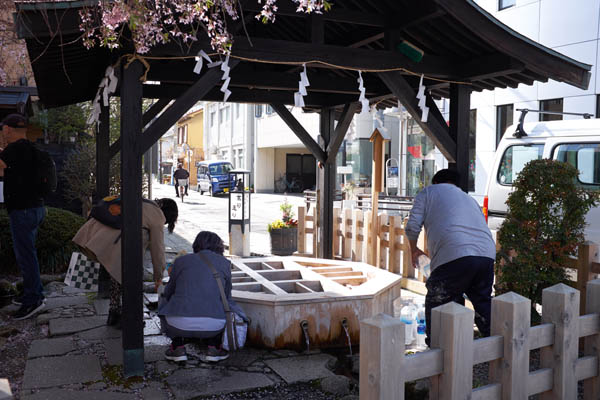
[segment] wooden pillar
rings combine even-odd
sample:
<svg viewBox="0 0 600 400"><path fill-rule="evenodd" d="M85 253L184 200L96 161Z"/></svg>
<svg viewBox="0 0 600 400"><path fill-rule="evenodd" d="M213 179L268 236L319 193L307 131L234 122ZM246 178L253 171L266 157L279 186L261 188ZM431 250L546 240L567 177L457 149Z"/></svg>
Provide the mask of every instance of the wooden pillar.
<svg viewBox="0 0 600 400"><path fill-rule="evenodd" d="M101 102L101 109L96 136L96 187L94 203L103 198L109 195L110 189L110 154L109 150L110 146L110 106L104 106ZM101 298L108 298L110 295L110 275L106 272L105 268L100 268L98 280L98 296Z"/></svg>
<svg viewBox="0 0 600 400"><path fill-rule="evenodd" d="M430 398L442 400L449 399L471 399L473 381L472 377L473 363L473 327L474 315L473 311L454 302L433 308L431 315L431 348L442 348L444 370L442 374L431 378Z"/></svg>
<svg viewBox="0 0 600 400"><path fill-rule="evenodd" d="M469 132L470 110L470 90L466 85L456 84L450 84L450 122L449 129L450 135L456 142L456 154L455 158L456 162L455 166L460 176L459 187L466 192L468 191L469 158Z"/></svg>
<svg viewBox="0 0 600 400"><path fill-rule="evenodd" d="M143 284L142 206L142 160L138 143L142 130L142 84L140 80L143 70L143 65L138 61L134 61L127 67L123 67L121 86L121 159L122 210L123 224L121 239L121 250L123 294L122 331L124 377L143 376L144 372L143 312L142 288Z"/></svg>
<svg viewBox="0 0 600 400"><path fill-rule="evenodd" d="M110 107L101 105L101 110L96 138L96 201L109 195L109 169L110 157L109 153L110 141Z"/></svg>
<svg viewBox="0 0 600 400"><path fill-rule="evenodd" d="M490 382L501 384L501 400L525 400L529 397L527 385L529 376L529 336L531 304L531 300L512 292L510 292L497 297L492 300L492 308L491 335L503 336L503 357L490 362Z"/></svg>
<svg viewBox="0 0 600 400"><path fill-rule="evenodd" d="M558 284L543 290L542 299L543 306L542 323L552 323L554 327L554 341L552 346L541 348L540 355L541 368L551 368L553 373L553 383L552 390L544 392L540 396L541 400L556 399L577 399L578 386L574 367L578 359L579 327L579 306L580 292L564 284Z"/></svg>
<svg viewBox="0 0 600 400"><path fill-rule="evenodd" d="M318 168L318 194L319 199L318 204L318 256L322 258L329 259L333 259L333 241L334 237L333 222L333 205L335 198L336 184L335 186L336 161L335 157L327 157L327 161ZM329 108L322 108L320 114L320 136L322 149L327 149L334 130L334 110Z"/></svg>
<svg viewBox="0 0 600 400"><path fill-rule="evenodd" d="M405 351L405 326L399 319L383 314L379 314L371 318L360 322L360 347L361 351L360 364L359 400L404 400L405 386L403 369L406 368L404 355Z"/></svg>
<svg viewBox="0 0 600 400"><path fill-rule="evenodd" d="M586 298L586 314L600 313L600 279L597 279L587 282ZM600 399L600 376L596 376L596 377L584 380L584 400ZM585 338L584 353L585 356L600 356L600 334L595 334Z"/></svg>

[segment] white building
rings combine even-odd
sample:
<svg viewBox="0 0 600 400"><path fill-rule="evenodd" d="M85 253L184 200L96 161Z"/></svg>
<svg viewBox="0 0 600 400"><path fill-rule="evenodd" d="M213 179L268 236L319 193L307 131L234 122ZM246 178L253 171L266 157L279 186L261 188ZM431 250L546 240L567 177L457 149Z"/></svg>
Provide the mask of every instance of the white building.
<svg viewBox="0 0 600 400"><path fill-rule="evenodd" d="M578 61L593 65L590 83L586 91L566 84L550 81L546 83L536 82L530 86L521 84L515 89L508 88L473 93L471 97L471 107L476 114L476 143L475 186L474 196L481 204L497 144L508 125L518 122L520 114L517 110L522 108L581 113L589 113L598 117L598 95L599 91L596 81L600 25L600 0L477 0L478 4L489 12L496 18L521 34ZM528 112L525 121L549 120L562 117ZM564 120L581 116L564 116Z"/></svg>

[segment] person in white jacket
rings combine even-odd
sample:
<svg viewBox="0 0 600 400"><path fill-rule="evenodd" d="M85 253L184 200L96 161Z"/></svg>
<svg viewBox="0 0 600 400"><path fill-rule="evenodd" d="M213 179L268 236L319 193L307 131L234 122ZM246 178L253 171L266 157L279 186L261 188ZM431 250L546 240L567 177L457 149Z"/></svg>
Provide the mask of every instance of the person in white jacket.
<svg viewBox="0 0 600 400"><path fill-rule="evenodd" d="M424 252L417 247L417 239L423 225L427 233L427 246L431 260L431 274L426 283L427 293L425 304L426 318L426 342L429 346L431 333L431 310L436 307L453 301L463 305L465 293L475 308L475 321L482 335L490 336L491 296L494 276L495 244L482 212L476 200L456 186L460 177L455 170L444 169L436 173L432 179L432 185L425 188L416 196L405 231L410 243L414 263Z"/></svg>

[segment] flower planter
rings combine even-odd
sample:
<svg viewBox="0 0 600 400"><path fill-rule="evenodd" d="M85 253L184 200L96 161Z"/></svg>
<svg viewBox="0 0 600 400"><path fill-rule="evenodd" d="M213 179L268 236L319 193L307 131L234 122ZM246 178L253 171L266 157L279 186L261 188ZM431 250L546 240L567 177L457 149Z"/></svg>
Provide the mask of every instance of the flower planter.
<svg viewBox="0 0 600 400"><path fill-rule="evenodd" d="M270 233L271 243L271 250L272 254L276 255L285 256L292 255L297 249L297 227L289 227L291 228L271 229Z"/></svg>

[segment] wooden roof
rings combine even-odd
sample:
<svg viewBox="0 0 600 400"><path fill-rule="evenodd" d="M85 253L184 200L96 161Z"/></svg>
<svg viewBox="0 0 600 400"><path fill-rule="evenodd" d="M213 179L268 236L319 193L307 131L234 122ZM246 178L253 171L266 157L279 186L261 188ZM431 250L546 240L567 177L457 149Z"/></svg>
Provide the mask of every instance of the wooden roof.
<svg viewBox="0 0 600 400"><path fill-rule="evenodd" d="M298 90L299 64L306 62L310 83L305 101L307 109L341 105L358 100L357 70L368 71L363 73L367 99L381 107L396 106L397 99L375 71L400 70L413 89L417 87L420 74L425 74L425 84L433 97L448 97L450 81L465 83L474 91L509 87L552 79L586 89L589 83L591 66L572 59L528 39L499 22L471 0L336 0L331 10L320 15L297 13L291 0L279 0L276 23L265 25L254 18L261 6L254 0L241 0L248 38L240 21L230 21L229 28L236 35L231 56L242 60L231 73L229 101L238 102L294 104L293 93ZM102 48L85 49L80 40L78 8L95 2L73 2L38 2L18 3L18 32L26 40L41 101L48 107L58 106L93 99L106 67L128 51L123 48L112 51ZM162 59L149 59L148 80L160 81L162 85L144 85L144 96L152 98L176 98L199 77L193 73L194 58L182 60L173 57L194 56L201 49L212 54L208 39L203 35L198 42L188 47L171 44L156 47L147 55ZM425 52L421 62L414 62L394 48L404 39ZM203 99L212 101L223 101L219 83Z"/></svg>

